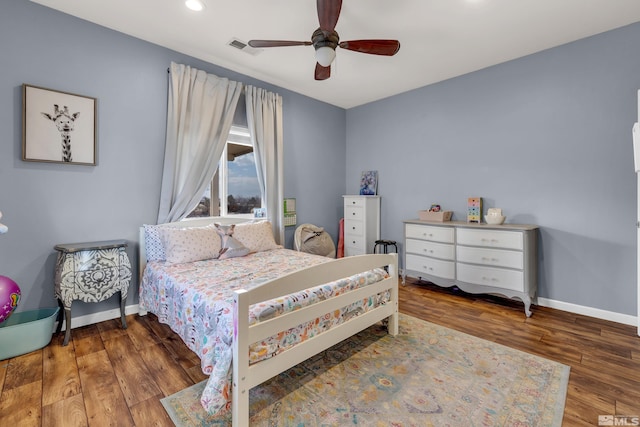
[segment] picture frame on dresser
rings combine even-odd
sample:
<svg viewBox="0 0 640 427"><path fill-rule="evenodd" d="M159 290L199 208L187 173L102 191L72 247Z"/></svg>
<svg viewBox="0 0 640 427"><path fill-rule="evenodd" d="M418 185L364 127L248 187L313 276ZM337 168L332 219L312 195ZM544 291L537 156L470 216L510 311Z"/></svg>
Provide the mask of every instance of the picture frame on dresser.
<svg viewBox="0 0 640 427"><path fill-rule="evenodd" d="M359 194L362 195L376 195L377 193L378 174L377 171L363 171L361 175L360 185L360 189Z"/></svg>
<svg viewBox="0 0 640 427"><path fill-rule="evenodd" d="M23 123L22 156L23 161L96 166L96 118L97 98L35 86L23 83Z"/></svg>

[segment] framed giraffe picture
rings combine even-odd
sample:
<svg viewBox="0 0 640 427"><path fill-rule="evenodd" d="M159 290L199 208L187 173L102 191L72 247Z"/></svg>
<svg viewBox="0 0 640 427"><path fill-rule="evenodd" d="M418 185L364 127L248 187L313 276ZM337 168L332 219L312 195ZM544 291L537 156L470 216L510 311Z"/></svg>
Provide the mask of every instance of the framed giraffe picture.
<svg viewBox="0 0 640 427"><path fill-rule="evenodd" d="M96 98L90 97L23 84L23 131L22 160L27 161L59 163L81 165L96 165Z"/></svg>

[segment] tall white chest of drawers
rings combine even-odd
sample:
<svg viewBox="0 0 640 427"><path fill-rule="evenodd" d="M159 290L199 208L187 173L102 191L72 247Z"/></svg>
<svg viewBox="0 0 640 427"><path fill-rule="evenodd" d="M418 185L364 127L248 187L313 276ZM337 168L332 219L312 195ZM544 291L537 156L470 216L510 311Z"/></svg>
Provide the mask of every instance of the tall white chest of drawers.
<svg viewBox="0 0 640 427"><path fill-rule="evenodd" d="M498 225L476 224L459 221L453 221L440 223L417 220L409 220L405 222L404 266L403 279L407 276L417 277L444 287L456 286L465 292L495 294L511 298L517 298L523 301L526 315L531 316L530 307L536 296L537 290L537 226L510 224Z"/></svg>
<svg viewBox="0 0 640 427"><path fill-rule="evenodd" d="M344 207L344 246L345 256L361 255L363 254L372 253L376 240L380 240L380 196L343 195Z"/></svg>

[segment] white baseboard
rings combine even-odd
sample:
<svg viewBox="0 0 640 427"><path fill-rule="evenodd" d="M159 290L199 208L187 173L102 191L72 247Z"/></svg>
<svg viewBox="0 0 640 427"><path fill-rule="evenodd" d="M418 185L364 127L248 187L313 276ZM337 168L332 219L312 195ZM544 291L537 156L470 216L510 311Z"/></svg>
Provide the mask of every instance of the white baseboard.
<svg viewBox="0 0 640 427"><path fill-rule="evenodd" d="M574 313L614 322L634 326L638 325L637 317L629 315L569 303L538 297L537 301L537 305ZM114 309L73 318L72 329L97 323L108 320L116 319L120 317L120 309ZM125 306L125 315L135 314L139 312L139 308L138 304ZM63 331L65 326L63 321Z"/></svg>
<svg viewBox="0 0 640 427"><path fill-rule="evenodd" d="M120 308L109 310L76 317L72 317L72 329L114 319L120 319ZM125 315L135 314L138 313L138 304L125 306ZM66 325L63 320L62 330L66 330Z"/></svg>
<svg viewBox="0 0 640 427"><path fill-rule="evenodd" d="M538 305L551 308L592 317L609 321L634 326L638 326L638 320L636 316L628 315L579 305L538 297Z"/></svg>

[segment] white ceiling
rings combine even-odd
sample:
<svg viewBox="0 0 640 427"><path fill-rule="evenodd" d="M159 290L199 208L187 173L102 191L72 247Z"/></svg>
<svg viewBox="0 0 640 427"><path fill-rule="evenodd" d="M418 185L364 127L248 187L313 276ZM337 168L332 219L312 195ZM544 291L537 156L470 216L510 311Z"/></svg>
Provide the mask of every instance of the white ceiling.
<svg viewBox="0 0 640 427"><path fill-rule="evenodd" d="M95 23L340 107L349 108L477 70L592 35L640 21L640 0L344 0L336 28L341 41L372 38L399 39L401 50L393 57L363 54L338 48L330 80L314 81L315 60L313 46L284 47L261 49L254 55L227 45L234 37L246 43L251 39L310 40L312 32L319 26L314 0L204 0L206 7L202 13L186 9L182 0L31 0L38 3Z"/></svg>

